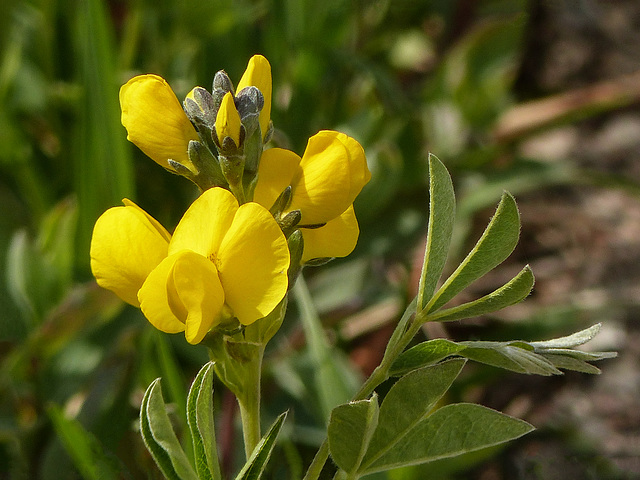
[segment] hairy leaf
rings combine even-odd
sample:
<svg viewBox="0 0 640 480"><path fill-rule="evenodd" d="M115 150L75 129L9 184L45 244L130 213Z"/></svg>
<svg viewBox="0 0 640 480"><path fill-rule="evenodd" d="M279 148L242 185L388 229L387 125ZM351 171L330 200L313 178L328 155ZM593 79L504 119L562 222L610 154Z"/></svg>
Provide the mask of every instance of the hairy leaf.
<svg viewBox="0 0 640 480"><path fill-rule="evenodd" d="M483 234L469 254L445 282L429 302L425 308L427 312L433 312L445 304L470 284L497 266L509 256L517 244L520 228L519 214L515 200L509 193L505 192L498 206L495 214Z"/></svg>
<svg viewBox="0 0 640 480"><path fill-rule="evenodd" d="M499 342L493 342L473 341L471 342L461 342L461 344L467 347L459 354L465 357L478 362L513 371L520 373L535 374L546 376L563 373L555 367L552 362L537 354L528 348L524 348L519 342L511 342L507 343Z"/></svg>
<svg viewBox="0 0 640 480"><path fill-rule="evenodd" d="M431 366L412 371L399 379L386 395L380 409L378 424L362 465L368 465L374 462L398 442L413 428L426 417L439 399L444 395L460 372L465 363L463 359L453 359Z"/></svg>
<svg viewBox="0 0 640 480"><path fill-rule="evenodd" d="M446 168L436 156L429 154L429 217L424 261L418 291L418 310L424 309L434 293L439 279L444 268L451 240L455 215L455 196L451 178Z"/></svg>
<svg viewBox="0 0 640 480"><path fill-rule="evenodd" d="M361 473L365 474L392 469L397 467L418 464L455 456L493 446L516 439L533 430L531 425L523 421L479 405L462 403L445 406L419 422L396 443L382 455L366 466Z"/></svg>
<svg viewBox="0 0 640 480"><path fill-rule="evenodd" d="M242 469L235 480L259 480L263 473L275 445L276 440L288 413L284 412L275 421L267 433L256 446L247 462Z"/></svg>
<svg viewBox="0 0 640 480"><path fill-rule="evenodd" d="M377 397L374 393L371 399L352 402L338 406L332 411L328 427L328 439L331 455L338 467L348 473L353 473L358 469L366 452L378 422L379 409Z"/></svg>
<svg viewBox="0 0 640 480"><path fill-rule="evenodd" d="M196 466L196 470L201 480L218 480L222 478L218 459L213 412L213 362L209 362L199 371L191 387L187 400L187 419L193 442Z"/></svg>
<svg viewBox="0 0 640 480"><path fill-rule="evenodd" d="M498 311L502 309L520 302L526 298L532 290L534 283L534 276L529 266L525 266L519 273L519 274L507 283L493 292L478 299L455 307L438 311L432 315L427 316L428 321L450 321L479 316Z"/></svg>
<svg viewBox="0 0 640 480"><path fill-rule="evenodd" d="M390 376L400 376L419 368L434 365L449 356L456 354L465 348L464 346L445 339L433 339L418 344L404 352L399 356L390 369Z"/></svg>
<svg viewBox="0 0 640 480"><path fill-rule="evenodd" d="M166 409L160 385L159 377L151 383L144 395L141 407L140 422L142 436L146 446L163 474L168 480L197 480L197 476L180 445L171 425Z"/></svg>

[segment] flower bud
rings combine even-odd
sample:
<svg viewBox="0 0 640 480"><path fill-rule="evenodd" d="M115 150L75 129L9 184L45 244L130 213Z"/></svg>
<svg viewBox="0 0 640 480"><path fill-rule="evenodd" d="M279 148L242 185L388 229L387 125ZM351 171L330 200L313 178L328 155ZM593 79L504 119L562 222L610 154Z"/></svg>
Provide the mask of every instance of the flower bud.
<svg viewBox="0 0 640 480"><path fill-rule="evenodd" d="M219 144L222 148L222 150L226 150L225 142L228 142L227 137L234 141L234 147L239 148L241 141L241 135L242 125L240 116L234 102L233 94L228 91L223 98L216 117L215 126L215 130Z"/></svg>
<svg viewBox="0 0 640 480"><path fill-rule="evenodd" d="M210 129L213 127L216 117L216 112L214 98L207 90L201 87L196 87L190 91L183 104L186 114L193 123L197 125L203 125Z"/></svg>

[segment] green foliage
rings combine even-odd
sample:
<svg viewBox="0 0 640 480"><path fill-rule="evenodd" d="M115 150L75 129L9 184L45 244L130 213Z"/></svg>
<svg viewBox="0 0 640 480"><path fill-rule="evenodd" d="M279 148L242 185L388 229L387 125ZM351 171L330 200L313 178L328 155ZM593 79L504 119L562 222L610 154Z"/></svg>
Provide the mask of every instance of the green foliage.
<svg viewBox="0 0 640 480"><path fill-rule="evenodd" d="M197 480L198 476L193 469L176 436L167 413L160 385L160 379L156 379L148 388L142 402L140 416L140 428L145 444L165 477L169 480Z"/></svg>
<svg viewBox="0 0 640 480"><path fill-rule="evenodd" d="M378 424L379 408L377 397L374 393L371 399L352 402L338 406L331 413L328 428L328 439L330 452L335 463L343 470L349 474L354 474L359 468Z"/></svg>
<svg viewBox="0 0 640 480"><path fill-rule="evenodd" d="M278 417L269 430L257 445L242 469L237 476L235 480L258 480L261 478L274 447L277 438L287 416L287 411Z"/></svg>
<svg viewBox="0 0 640 480"><path fill-rule="evenodd" d="M33 241L29 240L27 230L21 229L12 236L7 257L6 282L12 298L19 307L26 324L32 327L41 323L46 316L65 296L73 281L74 260L73 255L75 242L74 238L77 216L77 208L75 202L67 201L58 205L45 217L40 225L37 238Z"/></svg>
<svg viewBox="0 0 640 480"><path fill-rule="evenodd" d="M418 300L418 307L421 311L426 308L427 304L431 299L435 291L437 283L443 271L449 250L455 217L455 196L451 178L446 168L438 158L430 154L429 159L429 218L425 256L419 287Z"/></svg>
<svg viewBox="0 0 640 480"><path fill-rule="evenodd" d="M328 418L333 408L338 405L349 400L357 390L357 376L339 351L330 345L322 328L321 322L313 304L312 300L303 278L299 278L294 287L293 292L300 308L300 316L309 347L310 358L313 366L312 371L315 394L319 407L321 418Z"/></svg>
<svg viewBox="0 0 640 480"><path fill-rule="evenodd" d="M218 459L213 410L213 363L209 362L199 371L191 386L187 401L187 418L191 435L193 440L196 471L201 480L218 480L222 478Z"/></svg>
<svg viewBox="0 0 640 480"><path fill-rule="evenodd" d="M488 314L524 298L534 278L526 267L513 280L480 299L450 308L445 304L508 254L510 244L517 240L517 209L506 194L490 227L460 269L437 290L447 260L458 259L478 213L494 203L505 188L514 194L584 180L577 168L517 156L518 137L508 146L493 137L496 121L520 95L512 86L523 53L522 37L528 27L525 2L480 2L472 12L462 12L468 22L461 29L458 2L239 1L197 2L107 2L103 0L43 2L21 0L7 3L0 25L0 268L0 343L0 477L46 479L78 476L68 460L52 447L61 438L81 475L89 475L105 462L91 435L110 451L124 452L122 461L133 477L157 476L130 427L137 412L130 404L154 377L161 376L178 433L185 431L185 410L199 476L205 464L215 472L213 418L200 404L211 402L211 369L200 373L187 399L186 382L207 360L206 351L154 333L140 314L89 282L88 250L91 228L98 214L124 197L134 198L166 225L174 225L194 195L191 184L165 172L128 143L119 121L118 87L135 73L152 72L167 78L181 100L193 84L208 85L216 70L224 68L237 80L251 54L264 53L273 66L275 141L302 153L308 135L329 127L354 135L365 147L373 179L355 204L362 235L353 259L316 269L309 277L310 294L300 301L301 323L289 314L264 361L273 374L265 378L267 412L281 412L295 405L290 449L306 461L309 449L321 443L328 417L331 451L342 470L358 474L366 446L365 436L339 448L343 422L354 412L353 428L368 434L374 428L373 397L356 392L359 380L348 360L349 346L334 338L326 320L385 299L406 299L406 252L414 251L428 222L427 243L418 296L403 315L390 343L397 346L426 321L449 321ZM589 353L572 349L595 331L580 336L543 342L456 342L432 339L404 352L387 350L388 375L399 377L457 356L513 370L550 374L566 369L597 373L589 362L612 356L607 352ZM159 384L147 395L143 411L166 422ZM147 418L142 431L169 469L174 469L166 445L156 440ZM66 409L81 402L83 427L47 407L52 399ZM560 314L548 330L568 330L576 318ZM269 382L289 378L289 389L275 396ZM303 327L310 349L299 349L299 324ZM218 363L215 372L235 381L244 371L222 372ZM248 345L231 342L228 347L241 355ZM432 451L413 453L413 460L431 458ZM446 159L453 181L444 165L426 150ZM184 457L190 459L190 445L183 442ZM264 469L263 477L280 478ZM431 190L428 210L425 192Z"/></svg>
<svg viewBox="0 0 640 480"><path fill-rule="evenodd" d="M415 369L430 365L450 356L461 356L472 360L519 373L546 375L562 374L559 368L593 374L601 372L598 368L585 362L616 357L616 352L586 352L564 347L574 347L585 343L596 335L600 328L600 323L570 336L543 342L510 341L506 342L470 341L456 343L448 340L440 339L429 340L414 346L401 354L391 368L391 374L398 376Z"/></svg>
<svg viewBox="0 0 640 480"><path fill-rule="evenodd" d="M464 454L510 441L518 438L533 430L532 426L523 421L476 404L453 404L441 408L418 422L395 443L377 456L366 463L361 473L365 474L392 469L400 466L413 465Z"/></svg>
<svg viewBox="0 0 640 480"><path fill-rule="evenodd" d="M495 214L483 234L469 254L444 283L423 309L427 312L433 312L445 304L470 284L497 266L509 256L517 244L520 228L519 214L515 200L510 194L505 192L496 210Z"/></svg>
<svg viewBox="0 0 640 480"><path fill-rule="evenodd" d="M62 440L66 449L73 459L84 479L89 480L112 480L126 478L131 478L122 465L115 456L106 453L102 444L76 420L68 418L59 407L51 406L48 412L58 435Z"/></svg>

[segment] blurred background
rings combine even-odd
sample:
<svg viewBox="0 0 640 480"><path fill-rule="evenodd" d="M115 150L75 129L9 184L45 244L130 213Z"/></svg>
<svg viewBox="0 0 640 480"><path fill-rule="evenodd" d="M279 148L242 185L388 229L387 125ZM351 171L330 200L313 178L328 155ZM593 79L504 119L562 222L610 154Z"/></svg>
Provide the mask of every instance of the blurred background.
<svg viewBox="0 0 640 480"><path fill-rule="evenodd" d="M336 356L337 386L323 396L339 398L378 363L393 326L416 291L428 212L426 154L437 155L452 172L459 204L450 265L455 267L482 232L505 188L516 196L522 216L522 240L510 259L457 299L470 300L499 287L529 262L538 279L533 294L523 303L494 316L429 327L423 335L454 339L543 340L603 322L603 330L589 348L619 350L619 358L600 363L601 377L571 373L557 378L522 376L479 365L469 365L450 393L450 401L475 401L532 422L539 430L506 448L374 477L393 480L446 479L640 479L640 101L640 3L635 0L353 0L188 0L4 0L0 22L0 479L161 478L139 437L136 421L145 386L160 375L178 430L184 429L185 390L208 356L204 347L187 345L183 336L160 334L139 313L93 283L88 254L92 226L101 213L127 196L171 229L197 193L189 182L164 171L128 142L119 120L118 87L137 73L156 73L167 79L181 100L195 84L210 88L214 74L223 68L237 84L251 54L262 53L272 64L274 88L272 114L278 143L302 154L307 138L321 129L343 130L364 144L373 178L355 203L362 235L353 255L304 272ZM322 440L327 404L314 402L314 358L307 350L294 301L286 321L267 353L264 392L266 421L290 407L290 422L269 478L299 478ZM226 471L231 473L242 457L233 398L216 384L217 428Z"/></svg>

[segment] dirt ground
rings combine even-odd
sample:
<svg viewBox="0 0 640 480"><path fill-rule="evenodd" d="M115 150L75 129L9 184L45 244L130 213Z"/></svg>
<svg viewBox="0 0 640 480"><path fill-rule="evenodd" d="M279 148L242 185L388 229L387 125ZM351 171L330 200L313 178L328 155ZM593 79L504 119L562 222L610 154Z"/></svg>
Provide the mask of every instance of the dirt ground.
<svg viewBox="0 0 640 480"><path fill-rule="evenodd" d="M530 421L539 428L538 432L519 442L499 459L476 472L474 477L481 480L508 479L639 479L640 474L640 105L635 99L622 106L533 136L520 145L521 152L549 162L564 162L573 167L589 171L602 182L556 186L519 196L523 237L514 261L530 263L536 276L535 294L516 309L553 309L553 305L568 304L581 321L603 322L602 332L588 347L594 350L618 350L618 358L601 362L602 376L590 376L570 373L559 378L507 377L502 394L487 393L484 402ZM537 98L578 89L640 72L640 3L636 0L559 0L533 3L533 18L525 60L518 83L522 91ZM514 317L523 317L523 310L512 311Z"/></svg>

